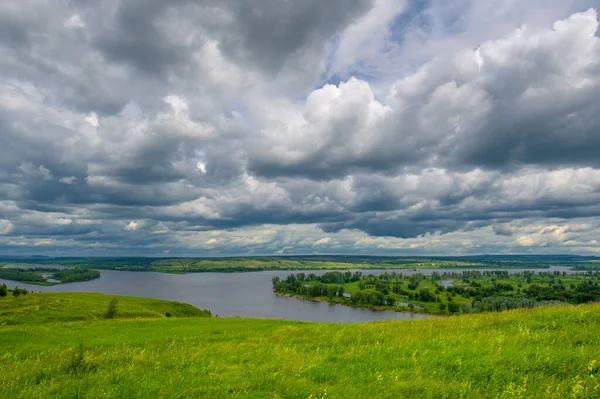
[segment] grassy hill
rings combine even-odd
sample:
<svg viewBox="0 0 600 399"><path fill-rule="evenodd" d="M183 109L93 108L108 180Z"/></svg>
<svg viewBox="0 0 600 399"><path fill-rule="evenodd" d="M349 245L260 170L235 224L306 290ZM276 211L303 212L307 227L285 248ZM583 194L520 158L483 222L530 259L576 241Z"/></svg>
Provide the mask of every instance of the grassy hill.
<svg viewBox="0 0 600 399"><path fill-rule="evenodd" d="M160 397L255 398L432 398L436 397L465 398L499 397L508 398L583 398L600 397L600 304L543 308L423 320L338 325L270 320L163 317L166 311L176 312L179 307L171 302L131 298L119 300L120 318L109 320L100 319L111 297L82 294L31 294L25 298L0 298L0 387L0 397L42 398L47 397L111 397L134 398ZM16 307L28 315L18 318L19 324L6 325L5 320L18 320L7 310ZM67 321L72 312L75 319L84 315L87 321ZM42 304L54 302L52 311ZM39 310L27 303L38 303Z"/></svg>
<svg viewBox="0 0 600 399"><path fill-rule="evenodd" d="M172 317L205 317L209 316L208 312L199 309L191 305L183 303L155 299L87 293L31 293L27 295L16 298L10 295L4 298L0 298L0 327L4 325L27 324L27 325L51 322L88 321L104 319L111 300L117 299L117 311L116 318L124 319L141 318L159 318L166 317L167 312Z"/></svg>

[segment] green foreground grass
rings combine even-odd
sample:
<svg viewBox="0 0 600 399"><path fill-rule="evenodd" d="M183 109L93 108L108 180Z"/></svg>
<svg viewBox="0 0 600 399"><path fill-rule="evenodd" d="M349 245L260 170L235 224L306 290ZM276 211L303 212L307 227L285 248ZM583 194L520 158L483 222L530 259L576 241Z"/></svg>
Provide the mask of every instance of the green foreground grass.
<svg viewBox="0 0 600 399"><path fill-rule="evenodd" d="M94 316L84 321L58 322L47 316L35 317L36 310L30 310L19 325L0 325L0 397L42 398L109 397L132 398L164 397L251 398L413 398L427 397L586 398L599 397L600 327L600 304L554 307L423 320L340 325L269 320L202 318L166 318L159 315L166 309L150 300L120 299L121 318L125 314L140 316L148 312L157 318L101 320ZM105 309L107 301L84 294L88 314L97 314L90 309L97 299L98 313ZM63 295L34 294L25 298L9 299L42 302ZM75 296L62 313L79 312ZM0 298L2 308L11 308L15 302ZM8 317L2 312L0 322Z"/></svg>

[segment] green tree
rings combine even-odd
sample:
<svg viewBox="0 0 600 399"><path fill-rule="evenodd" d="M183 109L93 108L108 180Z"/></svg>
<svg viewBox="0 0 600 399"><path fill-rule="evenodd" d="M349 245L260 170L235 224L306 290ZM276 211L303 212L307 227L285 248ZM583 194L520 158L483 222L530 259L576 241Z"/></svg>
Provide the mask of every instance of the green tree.
<svg viewBox="0 0 600 399"><path fill-rule="evenodd" d="M422 301L427 302L435 302L436 300L436 298L434 294L433 295L429 289L421 289L418 294L419 297Z"/></svg>
<svg viewBox="0 0 600 399"><path fill-rule="evenodd" d="M445 303L440 303L439 306L440 311L445 312L445 311L447 307Z"/></svg>
<svg viewBox="0 0 600 399"><path fill-rule="evenodd" d="M373 292L371 295L371 304L375 306L380 306L385 305L385 297L383 293L376 291L378 292Z"/></svg>
<svg viewBox="0 0 600 399"><path fill-rule="evenodd" d="M7 284L4 284L0 285L0 297L6 297L8 294L8 289L6 285Z"/></svg>
<svg viewBox="0 0 600 399"><path fill-rule="evenodd" d="M327 287L327 296L330 300L334 298L336 296L337 292L337 288L332 286L328 286L330 287Z"/></svg>
<svg viewBox="0 0 600 399"><path fill-rule="evenodd" d="M19 297L21 295L21 291L18 287L18 286L13 289L12 293L14 297Z"/></svg>
<svg viewBox="0 0 600 399"><path fill-rule="evenodd" d="M450 313L459 313L460 311L460 305L455 302L452 301L448 303L448 309Z"/></svg>
<svg viewBox="0 0 600 399"><path fill-rule="evenodd" d="M274 289L275 287L280 281L280 277L276 276L275 275L272 279L272 284Z"/></svg>

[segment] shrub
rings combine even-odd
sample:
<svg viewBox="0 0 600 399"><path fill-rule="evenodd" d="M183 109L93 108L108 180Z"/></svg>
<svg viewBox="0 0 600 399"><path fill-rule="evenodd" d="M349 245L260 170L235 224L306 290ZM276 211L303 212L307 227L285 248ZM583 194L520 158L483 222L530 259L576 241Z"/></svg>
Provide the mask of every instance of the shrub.
<svg viewBox="0 0 600 399"><path fill-rule="evenodd" d="M80 344L78 349L73 351L72 357L67 367L67 373L72 374L77 374L86 373L92 371L96 368L86 360L85 355L85 350L82 343Z"/></svg>
<svg viewBox="0 0 600 399"><path fill-rule="evenodd" d="M429 289L421 289L418 294L418 296L422 301L427 302L434 302L436 301L436 297L434 294L433 295Z"/></svg>
<svg viewBox="0 0 600 399"><path fill-rule="evenodd" d="M109 304L108 307L107 311L105 314L105 318L108 319L112 319L116 317L117 313L118 300L117 298L113 298Z"/></svg>
<svg viewBox="0 0 600 399"><path fill-rule="evenodd" d="M8 289L6 285L7 284L4 284L0 285L0 297L6 297L8 294Z"/></svg>

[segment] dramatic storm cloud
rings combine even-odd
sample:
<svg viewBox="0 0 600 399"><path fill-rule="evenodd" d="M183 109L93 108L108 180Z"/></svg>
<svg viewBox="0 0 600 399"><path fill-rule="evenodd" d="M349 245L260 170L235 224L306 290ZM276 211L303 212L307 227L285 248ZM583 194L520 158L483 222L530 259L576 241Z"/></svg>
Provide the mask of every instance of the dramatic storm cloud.
<svg viewBox="0 0 600 399"><path fill-rule="evenodd" d="M526 253L600 253L600 75L599 0L445 0L277 0L225 1L191 0L71 1L8 0L0 3L0 253L63 255L196 255L328 253L407 254Z"/></svg>

